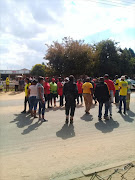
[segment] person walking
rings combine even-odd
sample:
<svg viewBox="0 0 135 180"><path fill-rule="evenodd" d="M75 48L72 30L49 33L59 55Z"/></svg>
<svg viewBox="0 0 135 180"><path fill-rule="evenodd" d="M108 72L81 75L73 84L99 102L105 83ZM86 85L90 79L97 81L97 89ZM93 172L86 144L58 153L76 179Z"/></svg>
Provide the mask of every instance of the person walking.
<svg viewBox="0 0 135 180"><path fill-rule="evenodd" d="M75 76L71 75L69 77L69 82L65 83L63 89L63 93L65 96L65 102L66 100L65 108L66 120L66 124L68 124L69 120L69 113L70 115L70 124L73 124L73 119L75 111L76 104L76 100L78 92L76 84L74 81L74 77Z"/></svg>
<svg viewBox="0 0 135 180"><path fill-rule="evenodd" d="M39 121L41 121L46 122L45 117L44 119L45 109L45 101L44 92L43 81L43 77L39 76L37 86L37 99L39 103ZM41 115L42 113L42 117L41 119Z"/></svg>
<svg viewBox="0 0 135 180"><path fill-rule="evenodd" d="M119 84L120 94L120 100L119 109L118 113L122 113L122 103L123 101L124 107L124 112L123 113L126 114L126 99L128 88L128 84L126 80L125 82L125 76L121 76L121 80Z"/></svg>
<svg viewBox="0 0 135 180"><path fill-rule="evenodd" d="M86 111L85 109L86 114L90 114L89 111L91 107L92 103L93 91L93 87L91 83L90 82L90 78L88 77L87 76L86 81L83 85L82 87L83 91L83 95L85 104Z"/></svg>
<svg viewBox="0 0 135 180"><path fill-rule="evenodd" d="M15 83L15 92L19 91L18 90L19 84L18 78L16 76Z"/></svg>
<svg viewBox="0 0 135 180"><path fill-rule="evenodd" d="M64 106L63 105L63 86L62 79L63 78L59 77L59 80L57 84L58 92L59 97L60 95L60 107Z"/></svg>
<svg viewBox="0 0 135 180"><path fill-rule="evenodd" d="M112 107L113 99L115 95L115 89L113 81L109 79L109 75L107 74L105 74L104 77L104 82L107 83L110 93L109 106L110 118L112 118Z"/></svg>
<svg viewBox="0 0 135 180"><path fill-rule="evenodd" d="M82 92L82 88L83 82L82 84L81 79L79 79L76 84L78 89L77 103L78 105L79 103L79 96L81 100L81 104L83 104Z"/></svg>
<svg viewBox="0 0 135 180"><path fill-rule="evenodd" d="M128 85L128 87L126 99L126 110L129 110L130 101L131 87L131 82L128 77L129 76L125 75L125 81L127 81Z"/></svg>
<svg viewBox="0 0 135 180"><path fill-rule="evenodd" d="M46 77L45 80L44 85L43 83L44 88L44 92L45 100L48 104L48 108L51 108L50 103L50 98L51 100L50 94L50 90L49 77Z"/></svg>
<svg viewBox="0 0 135 180"><path fill-rule="evenodd" d="M30 111L29 96L28 91L30 85L32 84L29 83L29 79L28 76L25 80L25 84L26 82L25 87L25 93L24 106L24 110L20 113L26 113L26 108L28 102L29 107L28 114Z"/></svg>
<svg viewBox="0 0 135 180"><path fill-rule="evenodd" d="M115 103L118 104L119 102L119 82L120 82L118 78L118 75L116 75L114 80L115 92Z"/></svg>
<svg viewBox="0 0 135 180"><path fill-rule="evenodd" d="M98 117L99 121L102 120L102 110L103 104L105 104L105 108L104 119L109 120L108 113L109 104L109 100L110 96L108 87L106 83L104 82L104 78L102 77L100 77L100 80L98 84L96 85L95 90L95 96L98 102L99 102L99 106Z"/></svg>
<svg viewBox="0 0 135 180"><path fill-rule="evenodd" d="M57 84L55 82L55 78L52 78L52 82L50 84L51 100L51 107L52 105L52 99L54 99L54 107L56 107L56 97L58 96L57 91Z"/></svg>

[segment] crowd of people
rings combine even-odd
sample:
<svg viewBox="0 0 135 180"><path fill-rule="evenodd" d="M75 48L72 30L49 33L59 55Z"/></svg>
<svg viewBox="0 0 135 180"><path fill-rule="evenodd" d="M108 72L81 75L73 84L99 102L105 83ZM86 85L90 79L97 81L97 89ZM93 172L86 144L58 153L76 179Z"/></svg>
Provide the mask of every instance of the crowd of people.
<svg viewBox="0 0 135 180"><path fill-rule="evenodd" d="M126 112L129 108L131 88L131 84L129 80L127 75L122 76L120 78L116 75L113 81L109 79L109 75L105 73L104 77L97 78L93 79L87 76L85 79L81 79L75 80L74 76L72 75L63 79L60 77L56 79L55 78L43 77L39 76L38 79L32 78L31 79L27 77L25 80L25 92L24 109L21 113L26 113L26 107L28 103L29 107L28 112L35 118L37 118L37 105L38 109L39 121L45 122L46 120L44 116L45 114L45 109L48 108L56 107L56 98L59 98L59 106L61 107L65 106L66 121L64 123L68 124L70 120L70 124L74 123L73 122L73 118L75 114L76 103L79 104L84 102L85 106L85 113L90 114L91 107L94 102L99 104L98 119L100 122L102 119L102 109L104 104L105 107L104 119L109 120L112 116L112 104L115 100L116 105L119 105L119 109L118 113L122 113L122 102L124 106L123 114L126 114Z"/></svg>

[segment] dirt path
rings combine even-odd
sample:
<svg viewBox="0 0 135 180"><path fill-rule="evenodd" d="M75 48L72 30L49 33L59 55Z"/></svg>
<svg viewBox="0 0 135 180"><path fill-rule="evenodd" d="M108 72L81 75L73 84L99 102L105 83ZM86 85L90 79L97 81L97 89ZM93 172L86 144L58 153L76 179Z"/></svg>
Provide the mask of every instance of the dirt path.
<svg viewBox="0 0 135 180"><path fill-rule="evenodd" d="M37 123L37 119L34 120L27 115L26 116L21 114L20 113L23 108L23 93L15 95L0 95L0 103L1 107L0 116L0 171L1 176L0 180L23 180L43 180L51 178L49 177L60 179L65 176L66 177L72 174L79 174L82 170L86 170L108 165L120 163L122 164L127 161L131 162L135 160L135 113L134 106L135 108L134 93L131 102L131 109L126 116L117 113L117 107L113 104L113 119L111 120L100 123L97 118L98 106L95 106L95 108L91 109L91 115L84 115L84 107L78 106L76 110L75 118L75 122L73 126L64 125L65 118L64 109L58 109L60 108L53 109L46 113L47 123ZM6 96L6 102L4 102ZM9 106L7 107L8 102Z"/></svg>

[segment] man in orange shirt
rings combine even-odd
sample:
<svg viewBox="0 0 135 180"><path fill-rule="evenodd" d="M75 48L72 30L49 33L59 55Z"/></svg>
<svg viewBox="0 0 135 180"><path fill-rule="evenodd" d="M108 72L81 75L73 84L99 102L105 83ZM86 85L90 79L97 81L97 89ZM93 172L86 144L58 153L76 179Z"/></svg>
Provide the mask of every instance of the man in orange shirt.
<svg viewBox="0 0 135 180"><path fill-rule="evenodd" d="M82 87L83 91L83 95L85 104L86 110L85 109L86 114L90 114L89 111L92 104L93 89L93 87L91 83L90 82L90 78L88 77L87 76L86 81L83 85Z"/></svg>

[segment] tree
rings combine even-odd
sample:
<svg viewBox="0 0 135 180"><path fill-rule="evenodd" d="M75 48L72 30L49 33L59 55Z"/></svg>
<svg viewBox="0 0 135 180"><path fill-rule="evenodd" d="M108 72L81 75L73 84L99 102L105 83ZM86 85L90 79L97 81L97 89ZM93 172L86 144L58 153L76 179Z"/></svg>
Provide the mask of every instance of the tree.
<svg viewBox="0 0 135 180"><path fill-rule="evenodd" d="M37 76L43 76L44 77L46 73L45 72L45 65L37 64L33 66L31 71L31 75L39 77Z"/></svg>

